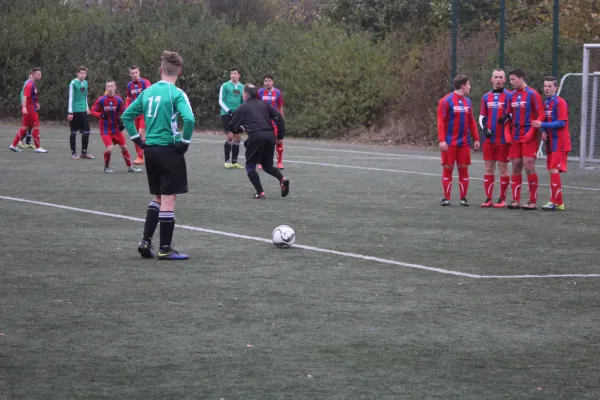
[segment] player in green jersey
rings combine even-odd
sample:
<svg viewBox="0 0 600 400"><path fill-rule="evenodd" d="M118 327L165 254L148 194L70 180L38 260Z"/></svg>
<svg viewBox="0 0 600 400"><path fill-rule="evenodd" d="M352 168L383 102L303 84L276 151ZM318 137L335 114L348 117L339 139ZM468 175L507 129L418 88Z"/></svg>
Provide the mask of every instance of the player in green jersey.
<svg viewBox="0 0 600 400"><path fill-rule="evenodd" d="M88 69L83 66L77 67L77 77L69 83L68 116L67 118L70 124L70 137L71 159L93 159L94 157L87 152L89 141L90 130L89 121L89 117L90 111L88 103L88 83L86 79ZM78 131L82 133L81 145L82 147L81 155L78 156L76 150L76 137Z"/></svg>
<svg viewBox="0 0 600 400"><path fill-rule="evenodd" d="M221 86L219 94L219 104L221 108L220 116L223 129L227 136L224 147L225 155L225 168L243 168L238 162L239 148L241 139L240 134L235 134L230 131L229 126L233 114L242 103L242 94L244 86L240 81L240 71L236 68L230 68L230 81L226 82ZM231 163L230 160L230 153L231 155Z"/></svg>
<svg viewBox="0 0 600 400"><path fill-rule="evenodd" d="M161 80L142 92L139 96L123 113L122 120L131 139L145 151L145 162L150 192L154 197L147 210L143 236L137 249L144 258L154 258L152 238L160 221L160 248L158 254L158 260L186 260L190 256L178 252L172 248L172 238L175 225L175 209L176 195L188 192L186 165L184 154L187 150L192 136L195 121L191 106L185 92L174 85L181 74L183 59L178 53L165 50L162 55L160 68ZM146 129L145 143L141 138L135 127L135 118L143 114L145 119ZM183 119L183 134L177 128L178 115Z"/></svg>

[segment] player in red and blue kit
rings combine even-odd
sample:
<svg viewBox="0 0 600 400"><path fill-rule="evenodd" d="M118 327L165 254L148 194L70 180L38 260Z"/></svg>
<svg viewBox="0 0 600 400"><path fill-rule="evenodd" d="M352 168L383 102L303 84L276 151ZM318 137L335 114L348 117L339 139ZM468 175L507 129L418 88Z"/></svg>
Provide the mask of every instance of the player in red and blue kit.
<svg viewBox="0 0 600 400"><path fill-rule="evenodd" d="M506 207L506 194L510 181L508 170L509 154L510 144L506 142L504 134L504 123L497 120L505 114L512 92L504 88L506 78L504 70L498 68L494 70L491 80L493 90L484 94L481 101L479 122L484 134L482 142L483 157L485 164L484 186L485 196L486 200L481 205L481 207L490 208L488 207L501 208ZM500 175L500 196L498 200L494 205L492 201L495 178L494 174L496 162L498 164Z"/></svg>
<svg viewBox="0 0 600 400"><path fill-rule="evenodd" d="M550 202L543 206L542 209L548 211L564 211L564 206L562 194L562 186L560 173L567 173L567 158L568 152L572 150L568 124L568 106L566 101L562 98L556 95L558 88L558 81L556 77L550 76L546 76L544 82L544 92L547 98L544 100L545 118L545 122L533 121L531 125L542 130L542 140L546 141L547 157L547 167L550 174L551 192Z"/></svg>
<svg viewBox="0 0 600 400"><path fill-rule="evenodd" d="M264 87L258 90L258 98L274 107L284 117L284 112L283 108L284 104L282 92L278 89L274 87L274 76L271 74L265 74L263 78ZM283 140L278 140L276 144L277 162L277 167L280 171L284 169L282 161L284 149L284 144ZM277 137L278 131L277 125L273 122L275 136Z"/></svg>
<svg viewBox="0 0 600 400"><path fill-rule="evenodd" d="M504 122L510 118L511 123L505 125L505 134L507 142L511 142L509 157L512 163L512 174L511 185L513 200L508 206L509 209L537 210L538 177L535 170L535 164L539 142L539 129L533 126L532 122L536 120L542 122L545 118L543 105L540 94L525 83L525 71L521 68L515 68L509 72L511 84L515 90L511 97L506 115L500 119ZM520 204L522 180L522 172L523 166L527 174L530 197L529 202L525 205Z"/></svg>
<svg viewBox="0 0 600 400"><path fill-rule="evenodd" d="M40 107L36 82L40 80L42 75L40 68L34 68L30 71L28 81L26 81L23 89L23 93L21 105L22 117L22 126L16 135L12 144L8 147L15 152L20 152L21 150L17 147L19 143L26 135L28 130L31 129L36 153L47 153L47 151L41 147L39 132L39 122L38 111Z"/></svg>
<svg viewBox="0 0 600 400"><path fill-rule="evenodd" d="M97 99L91 110L91 114L95 117L100 119L99 124L99 128L102 140L105 146L104 159L105 163L104 168L104 172L109 173L115 172L110 168L110 160L113 148L113 144L119 145L121 149L123 158L128 168L128 172L133 172L140 173L141 169L133 167L130 155L127 148L125 139L122 133L123 127L122 128L121 116L125 109L124 103L121 97L116 95L116 84L114 80L108 80L106 83L106 94Z"/></svg>
<svg viewBox="0 0 600 400"><path fill-rule="evenodd" d="M147 79L140 77L140 70L136 65L130 67L130 76L132 80L127 84L125 108L129 107L130 104L134 102L143 91L151 86L151 82ZM135 126L143 141L145 138L145 123L144 116L140 115L135 120ZM137 157L133 164L144 164L144 151L136 143L135 145Z"/></svg>
<svg viewBox="0 0 600 400"><path fill-rule="evenodd" d="M477 125L473 113L471 100L466 97L470 92L471 84L469 77L458 74L453 81L454 91L441 99L438 106L438 131L439 147L441 151L441 162L443 167L442 184L444 195L440 202L440 206L450 206L452 175L455 162L458 168L461 206L469 206L467 196L469 181L468 167L471 163L470 144L471 136L475 139L474 146L475 150L479 149L480 145Z"/></svg>

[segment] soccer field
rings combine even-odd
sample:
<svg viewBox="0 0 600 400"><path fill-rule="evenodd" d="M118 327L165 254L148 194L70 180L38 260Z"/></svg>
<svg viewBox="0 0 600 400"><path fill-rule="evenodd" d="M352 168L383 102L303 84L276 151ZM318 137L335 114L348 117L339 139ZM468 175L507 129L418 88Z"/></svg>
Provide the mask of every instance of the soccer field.
<svg viewBox="0 0 600 400"><path fill-rule="evenodd" d="M481 209L483 166L480 153L474 155L468 208L440 206L440 169L438 152L286 139L285 174L292 182L290 196L281 199L276 179L260 172L268 199L256 201L244 170L223 169L223 137L197 134L187 155L190 193L178 198L174 246L190 254L190 261L168 262L140 259L137 248L149 199L145 174L128 174L119 151L112 155L113 174L104 174L101 143L97 132L92 134L90 150L96 160L70 160L68 128L42 126L41 137L48 154L12 153L8 149L17 127L1 125L0 207L3 255L0 269L0 399L539 399L600 399L600 236L599 211L600 179L597 171L579 171L574 163L563 180L566 212ZM297 230L296 246L286 251L269 244L272 229L285 223ZM540 160L540 205L546 202L549 193L547 172ZM458 190L456 176L452 202L457 205Z"/></svg>

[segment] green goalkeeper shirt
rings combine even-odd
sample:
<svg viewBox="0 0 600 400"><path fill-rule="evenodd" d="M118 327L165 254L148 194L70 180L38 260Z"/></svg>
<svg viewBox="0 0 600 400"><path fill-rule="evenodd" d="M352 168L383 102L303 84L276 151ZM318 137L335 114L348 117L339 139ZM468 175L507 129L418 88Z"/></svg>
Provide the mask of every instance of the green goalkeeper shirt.
<svg viewBox="0 0 600 400"><path fill-rule="evenodd" d="M195 120L187 94L171 83L164 81L159 81L142 92L138 97L126 110L122 116L123 123L131 139L135 139L139 136L134 123L136 117L143 113L146 127L146 145L166 146L182 141L189 144L193 132ZM183 121L183 135L178 130L177 123L179 114Z"/></svg>
<svg viewBox="0 0 600 400"><path fill-rule="evenodd" d="M88 84L87 80L81 81L78 79L73 79L69 85L69 89L68 112L70 114L80 112L86 112L88 108Z"/></svg>
<svg viewBox="0 0 600 400"><path fill-rule="evenodd" d="M228 81L221 86L219 96L219 102L221 109L220 115L227 115L230 110L233 112L243 103L242 95L244 84L240 83L239 81L237 85L232 82L233 81Z"/></svg>

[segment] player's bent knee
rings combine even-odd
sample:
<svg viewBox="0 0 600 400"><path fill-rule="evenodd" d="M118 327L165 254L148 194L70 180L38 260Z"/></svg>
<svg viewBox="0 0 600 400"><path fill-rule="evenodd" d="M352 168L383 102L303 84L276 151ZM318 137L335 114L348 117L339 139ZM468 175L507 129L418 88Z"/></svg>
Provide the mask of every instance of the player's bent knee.
<svg viewBox="0 0 600 400"><path fill-rule="evenodd" d="M256 170L256 164L248 163L247 162L245 167L247 174L249 174Z"/></svg>

